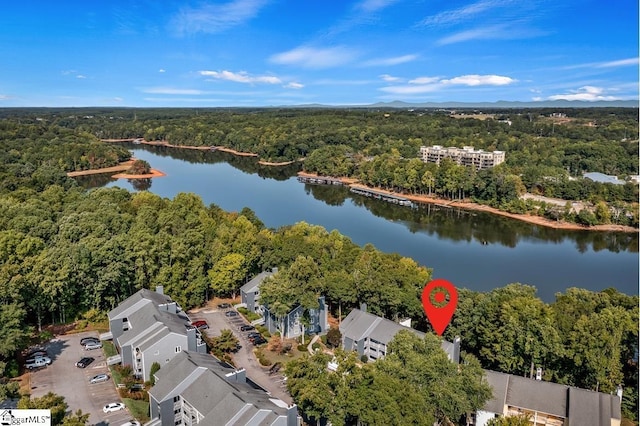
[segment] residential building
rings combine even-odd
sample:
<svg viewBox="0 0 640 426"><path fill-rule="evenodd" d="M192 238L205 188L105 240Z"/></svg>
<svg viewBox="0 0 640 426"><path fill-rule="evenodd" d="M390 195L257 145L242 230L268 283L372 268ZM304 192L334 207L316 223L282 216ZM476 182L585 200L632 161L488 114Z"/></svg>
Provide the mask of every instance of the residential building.
<svg viewBox="0 0 640 426"><path fill-rule="evenodd" d="M583 174L583 177L592 181L602 183L610 183L616 185L624 185L626 182L617 178L617 176L608 175L598 172L589 172Z"/></svg>
<svg viewBox="0 0 640 426"><path fill-rule="evenodd" d="M259 288L263 281L277 272L277 268L273 268L272 271L263 271L241 287L240 289L241 301L250 312L259 312L260 306L258 302L260 292Z"/></svg>
<svg viewBox="0 0 640 426"><path fill-rule="evenodd" d="M425 334L409 327L404 326L395 322L366 312L366 307L363 306L364 309L353 309L345 319L341 323L339 329L342 335L342 345L345 350L356 350L359 356L366 356L370 362L385 357L388 345L397 333L402 330L409 330L421 338L424 338ZM443 339L442 344L442 348L447 354L451 362L459 363L460 345L460 338L456 338L453 343Z"/></svg>
<svg viewBox="0 0 640 426"><path fill-rule="evenodd" d="M166 365L173 357L183 351L188 351L206 353L207 349L199 330L191 325L191 321L176 302L164 294L160 285L155 292L147 289L140 290L122 302L114 309L108 313L110 332L100 336L101 340L112 339L119 354L108 359L109 364L117 364L128 365L132 367L134 375L145 380L149 380L151 367L154 362L158 362L162 366Z"/></svg>
<svg viewBox="0 0 640 426"><path fill-rule="evenodd" d="M621 394L613 395L581 389L569 386L492 371L485 369L485 377L493 389L493 397L485 404L484 408L476 413L474 419L470 419L469 425L485 426L490 419L499 416L509 416L523 414L530 416L532 425L567 426L619 426L621 422Z"/></svg>
<svg viewBox="0 0 640 426"><path fill-rule="evenodd" d="M151 420L145 425L149 426L172 425L240 425L245 426L254 425L297 426L302 423L295 405L290 406L283 401L272 397L247 377L244 369L238 370L210 355L188 352L181 352L154 374L155 384L149 391L150 413Z"/></svg>
<svg viewBox="0 0 640 426"><path fill-rule="evenodd" d="M329 328L328 319L328 312L324 296L318 297L318 308L306 309L302 306L298 304L288 313L284 316L280 316L271 311L268 306L264 305L261 307L265 325L268 329L270 333L278 332L286 338L296 338L304 334L317 334L321 335L327 333Z"/></svg>
<svg viewBox="0 0 640 426"><path fill-rule="evenodd" d="M505 151L494 151L490 152L481 150L476 150L471 146L464 146L463 148L449 147L444 147L439 145L435 145L430 147L421 146L420 151L420 156L423 162L435 163L439 165L444 158L449 158L456 164L479 169L485 169L499 165L505 161Z"/></svg>

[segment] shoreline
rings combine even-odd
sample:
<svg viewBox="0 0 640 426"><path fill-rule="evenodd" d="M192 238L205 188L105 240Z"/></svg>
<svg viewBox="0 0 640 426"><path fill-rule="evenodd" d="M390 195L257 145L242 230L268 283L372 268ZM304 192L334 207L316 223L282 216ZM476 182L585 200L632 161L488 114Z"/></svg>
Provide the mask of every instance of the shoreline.
<svg viewBox="0 0 640 426"><path fill-rule="evenodd" d="M179 145L172 144L167 141L148 141L138 138L131 138L127 139L101 139L102 142L111 143L135 143L136 140L140 144L155 146L159 146L171 148L186 149L205 151L219 151L229 153L237 156L252 157L258 157L258 154L238 151L224 146L201 146ZM274 163L275 165L279 163Z"/></svg>
<svg viewBox="0 0 640 426"><path fill-rule="evenodd" d="M600 225L596 225L589 227L575 223L559 221L558 222L538 216L509 213L490 206L480 204L466 201L441 199L424 195L397 193L380 188L357 184L363 187L376 190L390 195L401 196L414 202L425 204L431 204L443 207L458 208L468 210L485 212L502 216L532 224L555 229L581 231L617 232L634 233L638 233L639 230L629 226L608 224ZM344 185L350 187L358 182L357 179L341 177L336 179L342 180ZM296 175L303 177L319 177L319 175L305 172L300 172Z"/></svg>
<svg viewBox="0 0 640 426"><path fill-rule="evenodd" d="M92 169L79 171L67 172L67 177L74 177L100 174L115 173L110 177L118 179L143 179L167 176L166 174L159 170L151 168L149 174L141 174L135 175L123 173L130 169L136 158L131 159L121 163L117 166L113 166L99 169Z"/></svg>

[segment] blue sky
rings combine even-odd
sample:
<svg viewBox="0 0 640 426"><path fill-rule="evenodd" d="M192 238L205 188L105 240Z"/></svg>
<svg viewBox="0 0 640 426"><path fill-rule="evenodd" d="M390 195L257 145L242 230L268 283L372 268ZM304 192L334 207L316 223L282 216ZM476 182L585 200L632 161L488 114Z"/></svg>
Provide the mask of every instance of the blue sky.
<svg viewBox="0 0 640 426"><path fill-rule="evenodd" d="M190 107L294 105L316 103L336 105L373 103L400 100L408 102L574 100L615 100L638 99L638 0L479 0L475 1L405 0L244 0L196 1L148 0L74 1L25 0L4 2L0 22L0 107L23 106L69 106Z"/></svg>

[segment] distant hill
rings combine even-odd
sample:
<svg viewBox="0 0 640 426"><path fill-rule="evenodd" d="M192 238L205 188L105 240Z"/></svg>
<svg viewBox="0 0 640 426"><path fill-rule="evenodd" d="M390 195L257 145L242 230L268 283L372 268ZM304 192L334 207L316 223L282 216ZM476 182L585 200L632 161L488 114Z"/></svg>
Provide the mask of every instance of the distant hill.
<svg viewBox="0 0 640 426"><path fill-rule="evenodd" d="M529 102L511 101L483 102L435 102L413 103L401 101L381 102L372 104L336 105L313 104L297 105L290 105L286 107L305 108L399 108L403 109L418 108L425 108L429 109L438 108L444 108L448 109L457 108L462 109L485 108L595 108L610 107L639 108L639 100L599 101L578 101L556 100L554 101L533 101Z"/></svg>

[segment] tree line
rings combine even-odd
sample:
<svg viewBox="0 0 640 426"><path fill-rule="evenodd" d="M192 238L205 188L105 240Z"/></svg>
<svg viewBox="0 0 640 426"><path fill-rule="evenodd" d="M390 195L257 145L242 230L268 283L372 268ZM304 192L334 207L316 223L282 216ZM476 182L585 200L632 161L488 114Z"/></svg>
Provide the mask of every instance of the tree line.
<svg viewBox="0 0 640 426"><path fill-rule="evenodd" d="M287 307L324 294L334 315L344 315L364 300L373 313L393 319L411 316L422 330L428 330L419 300L420 290L431 277L431 270L399 255L382 253L371 246L360 247L341 234L303 223L268 230L250 209L228 213L213 205L206 206L195 194L180 194L170 200L145 192L134 194L115 188L85 191L64 173L75 165L68 159L92 155L92 165L107 164L127 157L117 146L101 144L81 129L62 129L42 123L19 123L0 121L1 138L10 148L0 154L2 182L0 189L0 326L0 366L5 377L18 373L14 354L26 346L31 335L47 323L72 322L91 310L106 312L139 289L161 285L185 309L200 305L214 295L230 295L258 272L278 266L281 271L265 289L264 298ZM549 306L535 297L535 288L515 285L485 293L461 290L459 308L447 333L462 335L464 350L477 358L483 367L523 375L532 364L544 367L545 378L607 392L622 381L627 387L623 407L629 417L637 411L637 344L638 298L611 290L595 293L576 289L560 295ZM361 380L397 383L398 376L378 378L374 372ZM16 391L4 383L0 390L6 394ZM433 412L436 418L456 416ZM358 393L344 393L357 401ZM3 182L13 176L10 186Z"/></svg>

